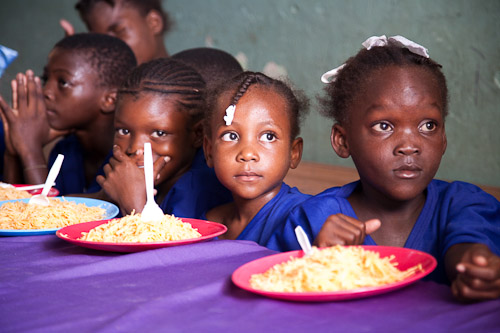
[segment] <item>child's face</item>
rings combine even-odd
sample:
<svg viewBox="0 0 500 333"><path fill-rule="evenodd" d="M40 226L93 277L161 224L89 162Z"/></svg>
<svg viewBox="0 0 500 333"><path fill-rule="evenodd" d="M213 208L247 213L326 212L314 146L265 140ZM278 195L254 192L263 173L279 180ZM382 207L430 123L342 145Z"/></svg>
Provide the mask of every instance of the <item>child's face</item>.
<svg viewBox="0 0 500 333"><path fill-rule="evenodd" d="M155 35L148 23L145 17L142 16L137 9L131 6L125 6L119 0L113 8L103 0L95 4L87 18L87 22L89 26L89 30L92 32L107 34L118 38L127 43L134 53L138 64L154 59L156 47Z"/></svg>
<svg viewBox="0 0 500 333"><path fill-rule="evenodd" d="M291 140L291 126L286 102L279 94L253 84L238 102L232 123L227 127L224 122L225 108L229 105L231 96L227 94L221 96L218 100L218 111L213 115L211 126L212 132L210 137L205 137L204 144L205 152L209 166L213 166L218 178L224 186L230 190L235 198L252 199L270 196L271 198L279 192L282 182L290 167L295 168L300 161L302 149L302 139Z"/></svg>
<svg viewBox="0 0 500 333"><path fill-rule="evenodd" d="M403 201L415 198L422 194L436 173L447 145L444 122L442 114L443 107L437 83L432 74L417 67L407 67L403 68L394 66L375 71L360 88L357 99L353 102L349 110L349 122L343 126L335 125L332 131L332 144L339 156L344 157L351 155L360 175L364 193L373 193L392 200Z"/></svg>
<svg viewBox="0 0 500 333"><path fill-rule="evenodd" d="M138 166L143 166L143 150L145 141L151 143L154 161L169 156L170 160L160 172L160 178L156 179L154 183L159 184L169 180L175 179L188 170L197 150L201 145L201 133L197 133L191 122L191 117L184 111L180 111L175 99L175 95L167 97L151 93L142 93L136 98L130 95L125 95L118 103L115 115L115 129L114 144L119 146L130 158L134 159Z"/></svg>
<svg viewBox="0 0 500 333"><path fill-rule="evenodd" d="M48 121L51 127L58 130L79 129L83 129L92 124L97 119L97 115L100 111L100 102L106 91L95 84L99 81L98 75L92 66L88 63L87 59L76 51L54 48L49 55L48 59L48 63L44 69L44 73L42 77L44 82L43 89L45 100Z"/></svg>

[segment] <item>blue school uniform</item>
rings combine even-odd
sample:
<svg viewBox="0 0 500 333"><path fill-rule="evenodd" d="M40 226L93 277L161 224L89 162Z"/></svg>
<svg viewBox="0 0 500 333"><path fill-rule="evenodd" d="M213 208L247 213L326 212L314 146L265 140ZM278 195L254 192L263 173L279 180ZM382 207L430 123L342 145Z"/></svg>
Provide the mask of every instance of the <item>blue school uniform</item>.
<svg viewBox="0 0 500 333"><path fill-rule="evenodd" d="M160 205L165 214L174 214L177 217L194 218L201 219L205 212L214 207L232 201L232 197L231 192L222 185L217 178L213 169L207 166L203 151L199 149L196 154L190 169L180 177L170 190L165 198Z"/></svg>
<svg viewBox="0 0 500 333"><path fill-rule="evenodd" d="M248 240L253 241L261 245L266 246L274 232L276 230L284 224L291 210L297 205L311 197L310 195L302 193L296 188L292 188L283 182L280 190L277 195L264 205L261 209L247 225L237 238L237 240ZM202 219L206 219L206 215L202 215Z"/></svg>
<svg viewBox="0 0 500 333"><path fill-rule="evenodd" d="M59 195L64 195L82 193L91 193L98 192L101 188L94 178L90 184L86 184L84 165L83 149L78 139L75 135L71 134L71 135L66 136L56 143L49 156L49 161L48 166L51 167L57 157L58 154L64 154L64 160L59 174L56 180L56 187L60 193ZM96 174L103 174L103 170L104 162Z"/></svg>
<svg viewBox="0 0 500 333"><path fill-rule="evenodd" d="M283 183L278 194L262 207L261 209L240 234L237 238L239 240L249 240L254 241L261 245L266 246L275 230L283 225L290 212L294 207L312 196L300 192L296 187L292 188L286 184Z"/></svg>
<svg viewBox="0 0 500 333"><path fill-rule="evenodd" d="M445 273L444 258L446 252L452 245L460 243L481 243L487 245L495 255L500 255L500 202L490 195L474 185L458 181L450 183L434 179L428 186L425 204L404 246L432 254L438 261L438 266L428 279L441 283L449 283ZM296 250L300 248L295 236L294 230L297 225L301 225L311 240L315 239L327 217L333 214L341 213L358 219L355 213L347 199L359 184L359 180L344 186L331 188L304 202L292 211L283 229L275 233L267 247L283 251ZM377 245L371 236L367 235L363 245Z"/></svg>

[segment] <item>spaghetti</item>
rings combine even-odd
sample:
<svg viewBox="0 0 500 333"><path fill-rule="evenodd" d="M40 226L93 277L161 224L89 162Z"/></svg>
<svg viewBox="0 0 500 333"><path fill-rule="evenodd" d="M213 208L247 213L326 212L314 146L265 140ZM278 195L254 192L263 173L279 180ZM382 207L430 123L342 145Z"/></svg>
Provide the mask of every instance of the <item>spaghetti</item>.
<svg viewBox="0 0 500 333"><path fill-rule="evenodd" d="M22 190L10 187L0 187L0 200L11 200L16 199L31 198L32 196L28 191Z"/></svg>
<svg viewBox="0 0 500 333"><path fill-rule="evenodd" d="M172 241L196 238L201 237L201 234L188 223L186 223L172 215L165 214L162 219L155 221L150 221L146 222L141 220L141 214L131 214L119 219L114 219L104 224L102 224L86 232L82 232L82 235L79 240L102 242L120 243L125 242L138 243L157 242Z"/></svg>
<svg viewBox="0 0 500 333"><path fill-rule="evenodd" d="M299 258L293 258L288 261L275 265L263 273L251 275L250 285L255 289L276 292L329 292L349 290L364 287L373 287L404 280L423 268L420 264L403 271L398 269L393 256L381 258L378 252L365 250L361 247L353 246L342 246L338 245L320 250L313 246L313 254Z"/></svg>
<svg viewBox="0 0 500 333"><path fill-rule="evenodd" d="M105 214L105 209L98 207L89 207L82 203L79 204L74 202L50 198L50 206L44 206L18 201L4 203L0 208L0 229L28 230L37 229L61 228L69 225L102 219Z"/></svg>

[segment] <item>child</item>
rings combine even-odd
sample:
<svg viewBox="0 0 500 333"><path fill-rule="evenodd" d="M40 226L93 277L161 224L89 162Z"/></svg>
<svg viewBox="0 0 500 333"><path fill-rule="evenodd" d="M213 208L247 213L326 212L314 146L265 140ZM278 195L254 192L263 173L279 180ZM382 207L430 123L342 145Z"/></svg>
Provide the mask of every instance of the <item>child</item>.
<svg viewBox="0 0 500 333"><path fill-rule="evenodd" d="M17 100L17 110L12 110L2 100L1 109L8 123L7 148L5 161L6 174L10 177L6 181L13 183L43 183L47 175L47 163L43 154L43 147L51 138L49 128L70 133L55 145L50 154L48 166L51 166L58 154L65 154L65 160L55 184L61 195L96 191L100 188L95 181L95 176L112 147L113 133L113 118L117 89L125 77L136 64L134 56L130 48L120 39L105 35L88 33L66 37L56 44L50 53L43 77L44 84L42 89L40 79L30 70L24 75L18 74L14 88L13 100ZM15 174L15 170L24 170L23 175Z"/></svg>
<svg viewBox="0 0 500 333"><path fill-rule="evenodd" d="M208 165L214 167L216 175L223 185L231 191L234 202L216 207L206 213L206 219L225 224L229 230L219 238L229 239L252 240L262 245L266 244L273 231L282 224L292 207L309 197L282 182L290 168L296 168L300 162L303 144L302 138L298 137L301 119L307 110L307 101L297 98L289 87L281 81L272 79L261 73L245 72L224 83L213 93L209 93L208 112L205 117L205 130L204 147Z"/></svg>
<svg viewBox="0 0 500 333"><path fill-rule="evenodd" d="M106 34L119 38L126 42L132 49L139 64L146 62L150 60L168 56L164 41L164 35L170 30L172 23L168 14L162 9L161 0L79 0L75 6L89 31Z"/></svg>
<svg viewBox="0 0 500 333"><path fill-rule="evenodd" d="M181 61L197 70L203 78L207 85L207 89L214 87L220 82L227 81L244 71L243 70L239 62L230 54L220 49L203 47L184 50L173 55L172 58Z"/></svg>
<svg viewBox="0 0 500 333"><path fill-rule="evenodd" d="M146 195L143 169L143 148L145 142L151 142L154 160L155 182L157 192L156 199L165 213L172 214L179 217L198 218L208 209L232 200L230 194L218 181L213 170L207 166L201 146L203 138L202 118L205 105L205 83L202 78L194 69L172 59L162 58L142 64L132 72L119 91L115 120L114 155L104 169L105 174L97 177L98 182L109 197L119 205L123 214L129 214L134 210L141 213L146 201Z"/></svg>
<svg viewBox="0 0 500 333"><path fill-rule="evenodd" d="M296 225L301 225L318 246L328 246L336 244L354 245L359 244L407 247L431 253L438 261L438 266L429 278L442 283L451 282L453 294L460 300L479 300L500 297L500 203L493 197L471 184L460 182L450 183L433 179L446 148L445 119L448 104L446 80L438 64L429 58L425 48L399 36L388 38L382 36L369 38L357 55L347 60L346 64L325 74L322 79L334 78L326 89L327 96L323 101L326 114L335 120L331 135L331 143L336 153L343 158L352 157L360 177L359 181L337 188L328 189L307 201L293 211L283 231L274 235L271 247L283 250L300 249L293 232Z"/></svg>

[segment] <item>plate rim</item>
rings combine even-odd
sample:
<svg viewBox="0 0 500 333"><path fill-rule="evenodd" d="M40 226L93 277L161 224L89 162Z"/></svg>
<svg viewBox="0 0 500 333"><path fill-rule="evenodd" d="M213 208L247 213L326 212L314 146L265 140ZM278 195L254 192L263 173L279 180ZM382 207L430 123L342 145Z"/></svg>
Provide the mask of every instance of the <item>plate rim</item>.
<svg viewBox="0 0 500 333"><path fill-rule="evenodd" d="M26 234L31 235L37 235L54 234L64 226L60 228L36 229L0 229L0 236L22 236ZM98 199L82 197L60 196L50 197L52 199L61 199L63 198L68 201L76 201L70 199L76 199L80 203L84 201L98 202L108 204L112 209L113 207L114 217L118 215L119 211L118 206L108 201ZM24 202L29 201L30 198L24 198L22 199L18 199L6 200L0 201L0 206L5 203L10 202L20 201ZM86 221L81 223L87 223Z"/></svg>
<svg viewBox="0 0 500 333"><path fill-rule="evenodd" d="M159 248L184 245L210 240L227 232L227 226L221 223L193 218L186 218L178 217L184 222L192 222L207 224L216 226L221 229L209 235L203 235L198 238L193 238L182 240L159 242L144 242L140 243L136 242L124 242L120 243L104 242L100 242L80 240L73 238L69 238L62 235L66 229L70 229L77 225L69 225L56 231L56 236L75 245L103 251L118 252L130 253ZM80 228L85 224L90 225L91 223L95 227L113 220L113 218L86 222L78 224ZM91 230L91 228L83 231L81 232ZM129 250L130 247L136 250Z"/></svg>
<svg viewBox="0 0 500 333"><path fill-rule="evenodd" d="M262 261L271 261L270 257L283 257L284 260L274 262L268 265L261 271L250 273L253 274L262 273L273 265L284 262L290 258L290 256L297 257L301 257L305 254L302 250L298 250L282 252L259 258L246 263L240 266L232 273L231 278L232 282L238 287L248 292L267 297L281 300L305 302L314 302L337 301L348 300L369 297L393 291L410 285L420 280L434 271L437 266L437 261L435 257L430 254L420 250L402 247L378 245L343 245L346 246L359 246L366 250L394 250L417 254L423 257L422 261L426 260L430 260L429 267L423 272L419 272L401 281L394 282L380 286L355 288L349 291L319 292L274 292L255 289L250 286L249 281L242 281L241 275L246 275L245 269L257 264Z"/></svg>

